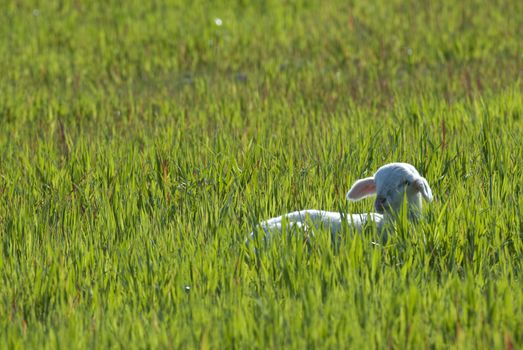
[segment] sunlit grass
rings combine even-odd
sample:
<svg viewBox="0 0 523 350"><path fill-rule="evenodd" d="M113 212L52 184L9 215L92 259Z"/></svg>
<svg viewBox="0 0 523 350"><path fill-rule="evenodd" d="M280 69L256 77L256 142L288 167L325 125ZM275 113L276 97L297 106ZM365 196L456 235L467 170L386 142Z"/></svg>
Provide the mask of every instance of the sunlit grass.
<svg viewBox="0 0 523 350"><path fill-rule="evenodd" d="M55 3L10 2L0 14L0 166L0 344L4 348L349 348L520 348L523 344L523 283L520 276L523 253L523 98L521 81L523 9L519 1L481 3L476 1L427 3L391 1L321 2L159 2L127 1ZM258 251L245 247L245 239L259 221L291 210L313 208L344 212L369 212L372 200L349 204L343 199L351 184L389 161L412 162L429 181L436 201L424 207L424 219L416 225L400 224L385 246L372 244L373 229L359 234L348 230L334 249L328 232L318 232L306 245L302 233L276 235L269 246L257 241Z"/></svg>

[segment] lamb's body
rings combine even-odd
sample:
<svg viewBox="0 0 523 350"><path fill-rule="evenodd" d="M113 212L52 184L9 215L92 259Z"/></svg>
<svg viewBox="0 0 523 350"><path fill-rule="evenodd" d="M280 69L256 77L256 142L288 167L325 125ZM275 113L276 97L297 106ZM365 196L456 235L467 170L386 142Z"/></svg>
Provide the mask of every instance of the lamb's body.
<svg viewBox="0 0 523 350"><path fill-rule="evenodd" d="M350 214L342 214L338 212L322 211L324 210L307 209L309 210L303 210L291 212L278 217L272 218L261 223L260 226L268 235L271 231L281 231L284 222L293 227L305 228L311 225L317 229L321 228L328 229L334 234L340 231L345 221L349 227L353 227L360 231L366 224L371 222L377 225L380 231L383 218L381 214L374 213Z"/></svg>

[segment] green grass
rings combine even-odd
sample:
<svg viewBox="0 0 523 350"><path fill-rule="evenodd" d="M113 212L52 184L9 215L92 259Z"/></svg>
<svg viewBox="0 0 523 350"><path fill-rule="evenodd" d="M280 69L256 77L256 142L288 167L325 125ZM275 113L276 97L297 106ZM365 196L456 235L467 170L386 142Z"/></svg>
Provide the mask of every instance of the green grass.
<svg viewBox="0 0 523 350"><path fill-rule="evenodd" d="M523 348L523 83L523 1L424 1L159 1L130 1L95 1L9 1L0 12L0 346L4 348L368 348ZM435 197L419 224L400 227L384 247L370 244L371 233L347 233L339 251L332 250L328 233L316 235L307 250L299 236L279 236L256 257L242 243L258 221L293 210L311 208L348 212L371 211L372 200L349 204L344 199L350 184L390 161L411 162L428 179Z"/></svg>

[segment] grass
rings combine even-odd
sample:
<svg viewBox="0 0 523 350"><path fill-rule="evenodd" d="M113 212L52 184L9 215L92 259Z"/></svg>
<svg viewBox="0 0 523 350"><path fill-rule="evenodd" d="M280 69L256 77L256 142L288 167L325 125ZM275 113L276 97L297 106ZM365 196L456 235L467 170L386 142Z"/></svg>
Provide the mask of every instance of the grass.
<svg viewBox="0 0 523 350"><path fill-rule="evenodd" d="M126 1L124 2L10 2L0 14L0 241L0 344L2 348L514 348L523 347L523 285L521 273L523 250L523 96L522 92L523 32L522 2L514 1L417 2L413 1L253 1ZM425 220L417 225L401 226L384 247L370 244L370 233L348 233L338 252L331 248L328 233L317 235L306 250L299 236L280 236L256 258L243 242L257 221L302 207L359 213L373 208L370 200L350 205L343 199L352 182L390 161L412 162L430 182L436 200L425 208Z"/></svg>

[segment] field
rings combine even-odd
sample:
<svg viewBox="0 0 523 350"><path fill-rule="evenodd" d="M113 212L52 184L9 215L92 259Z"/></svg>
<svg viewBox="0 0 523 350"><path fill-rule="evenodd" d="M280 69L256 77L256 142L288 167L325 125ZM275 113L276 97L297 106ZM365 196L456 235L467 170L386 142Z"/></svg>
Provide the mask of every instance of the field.
<svg viewBox="0 0 523 350"><path fill-rule="evenodd" d="M0 347L5 349L282 348L341 348L522 349L523 345L523 1L279 1L27 1L4 2L0 18ZM344 197L353 182L391 161L411 162L430 181L435 201L424 205L424 219L415 225L402 222L386 244L372 245L372 232L346 231L339 249L332 249L328 232L319 232L306 247L299 233L278 237L255 253L243 243L258 221L296 209L313 208L344 212L371 212L372 199L349 204Z"/></svg>

